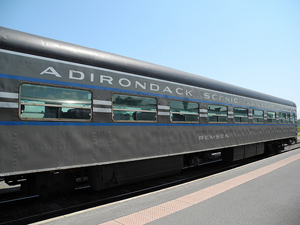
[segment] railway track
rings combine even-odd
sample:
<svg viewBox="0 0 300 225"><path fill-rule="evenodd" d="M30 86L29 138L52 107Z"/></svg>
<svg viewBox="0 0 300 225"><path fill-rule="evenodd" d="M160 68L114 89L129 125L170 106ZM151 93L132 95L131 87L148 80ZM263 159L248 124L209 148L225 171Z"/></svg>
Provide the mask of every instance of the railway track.
<svg viewBox="0 0 300 225"><path fill-rule="evenodd" d="M148 193L184 183L218 173L262 159L262 156L257 156L255 157L238 162L230 163L221 162L220 160L215 160L218 162L209 163L201 166L186 169L180 174L139 183L133 184L98 192L92 191L88 186L84 186L71 193L67 193L49 198L44 199L37 196L20 197L0 201L0 225L17 224L26 224L44 220L86 209L114 202ZM286 146L283 152L287 152L300 147L300 143L294 145Z"/></svg>

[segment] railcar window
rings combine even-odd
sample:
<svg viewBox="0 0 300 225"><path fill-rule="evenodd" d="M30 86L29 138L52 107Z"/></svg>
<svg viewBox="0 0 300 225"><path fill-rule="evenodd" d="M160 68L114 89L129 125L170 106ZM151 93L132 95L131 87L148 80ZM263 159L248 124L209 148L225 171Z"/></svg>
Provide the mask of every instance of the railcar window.
<svg viewBox="0 0 300 225"><path fill-rule="evenodd" d="M261 110L253 110L253 123L263 123L264 121L264 112Z"/></svg>
<svg viewBox="0 0 300 225"><path fill-rule="evenodd" d="M114 94L113 97L113 120L118 121L127 121L131 122L142 121L156 121L157 113L157 102L155 98L142 97L138 96L123 95L119 94Z"/></svg>
<svg viewBox="0 0 300 225"><path fill-rule="evenodd" d="M227 108L226 106L214 105L208 105L208 118L209 122L217 122L223 123L227 122Z"/></svg>
<svg viewBox="0 0 300 225"><path fill-rule="evenodd" d="M238 123L247 123L248 121L248 109L242 108L234 108L234 121Z"/></svg>
<svg viewBox="0 0 300 225"><path fill-rule="evenodd" d="M294 125L295 121L295 115L293 113L292 118L292 122Z"/></svg>
<svg viewBox="0 0 300 225"><path fill-rule="evenodd" d="M59 120L91 120L91 113L92 95L90 91L73 89L56 87L38 85L30 84L22 84L20 88L20 116L22 119Z"/></svg>
<svg viewBox="0 0 300 225"><path fill-rule="evenodd" d="M172 100L171 102L170 100L170 120L173 122L195 122L195 123L199 121L199 114L198 116L199 108L198 103L183 101L176 101Z"/></svg>
<svg viewBox="0 0 300 225"><path fill-rule="evenodd" d="M267 117L268 123L276 123L276 113L274 112L267 112Z"/></svg>
<svg viewBox="0 0 300 225"><path fill-rule="evenodd" d="M279 112L279 123L282 124L286 123L286 113Z"/></svg>

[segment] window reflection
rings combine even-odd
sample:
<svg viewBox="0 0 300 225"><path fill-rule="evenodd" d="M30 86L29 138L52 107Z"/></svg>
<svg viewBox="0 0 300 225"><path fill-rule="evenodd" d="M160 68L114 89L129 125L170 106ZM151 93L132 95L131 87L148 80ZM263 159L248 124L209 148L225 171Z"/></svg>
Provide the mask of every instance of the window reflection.
<svg viewBox="0 0 300 225"><path fill-rule="evenodd" d="M92 96L90 91L46 86L30 84L23 84L20 88L20 117L23 119L57 119L90 120L91 116L91 96Z"/></svg>
<svg viewBox="0 0 300 225"><path fill-rule="evenodd" d="M276 123L276 113L274 112L267 112L267 117L268 123Z"/></svg>
<svg viewBox="0 0 300 225"><path fill-rule="evenodd" d="M253 110L253 123L263 123L264 121L264 112L261 110Z"/></svg>
<svg viewBox="0 0 300 225"><path fill-rule="evenodd" d="M177 101L174 100L170 101L170 120L173 122L198 122L199 120L198 111L199 113L199 107L197 103L184 101Z"/></svg>
<svg viewBox="0 0 300 225"><path fill-rule="evenodd" d="M223 123L227 122L227 107L218 105L208 105L208 118L209 122L221 122Z"/></svg>
<svg viewBox="0 0 300 225"><path fill-rule="evenodd" d="M138 121L156 121L157 111L157 103L155 98L142 97L138 96L123 95L119 94L114 94L113 97L113 119L119 121L129 121L133 122Z"/></svg>
<svg viewBox="0 0 300 225"><path fill-rule="evenodd" d="M234 108L234 121L238 123L247 123L248 121L248 109L240 108Z"/></svg>

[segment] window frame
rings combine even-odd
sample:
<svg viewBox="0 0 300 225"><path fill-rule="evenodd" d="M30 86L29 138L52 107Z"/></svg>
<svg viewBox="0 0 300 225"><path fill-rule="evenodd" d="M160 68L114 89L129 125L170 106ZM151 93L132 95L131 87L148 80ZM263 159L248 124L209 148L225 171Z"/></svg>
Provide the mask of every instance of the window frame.
<svg viewBox="0 0 300 225"><path fill-rule="evenodd" d="M93 93L91 90L87 89L69 87L58 85L52 85L41 83L31 83L25 82L27 83L22 83L19 85L18 104L18 117L22 120L39 121L68 122L72 121L85 122L91 121L93 116ZM89 92L90 96L90 107L76 105L76 103L68 105L50 104L44 103L46 104L38 103L23 103L21 94L22 94L22 86L24 85L30 85L40 87L45 87L69 90L82 91ZM22 106L27 106L25 105L32 106L45 106L45 110L46 112L46 107L53 108L57 108L58 111L60 107L61 108L87 109L90 110L89 114L89 119L79 118L81 119L74 118L70 118L58 117L62 111L59 114L57 110L57 116L57 117L35 118L30 118L22 117ZM68 100L66 100L65 99L60 101L62 104ZM73 101L74 100L70 100L68 101Z"/></svg>
<svg viewBox="0 0 300 225"><path fill-rule="evenodd" d="M249 123L249 110L248 108L236 107L234 108L233 109L233 115L234 123L245 123L245 124ZM240 116L235 115L235 109L243 109L247 111L247 112L246 116L242 116L238 115ZM241 121L241 118L247 118L247 121L245 122ZM236 121L236 118L240 118L240 121Z"/></svg>
<svg viewBox="0 0 300 225"><path fill-rule="evenodd" d="M207 107L207 114L208 122L211 123L228 123L228 107L224 105L216 104L208 104ZM212 115L217 117L217 121L211 121L209 120L210 116L209 111L209 106L216 106L225 107L226 109L226 116L224 115L220 115L216 114ZM226 117L226 122L220 121L219 122L219 117Z"/></svg>
<svg viewBox="0 0 300 225"><path fill-rule="evenodd" d="M283 112L278 112L278 118L279 124L285 124L286 122L287 113ZM284 115L284 117L281 117L281 115Z"/></svg>
<svg viewBox="0 0 300 225"><path fill-rule="evenodd" d="M297 124L296 116L293 112L291 115L292 118L290 119L292 120L291 123L293 124Z"/></svg>
<svg viewBox="0 0 300 225"><path fill-rule="evenodd" d="M157 98L140 95L132 95L125 93L113 93L111 99L112 97L111 113L111 117L114 122L121 122L138 123L157 123L158 117L158 102ZM156 103L155 110L156 111L146 110L130 109L114 109L114 95L118 95L132 97L144 98L151 99L155 99L155 105ZM125 120L119 119L121 120L115 119L114 118L114 111L132 112L137 112L152 113L154 114L155 112L155 120L133 120L135 119L130 120L129 118L129 120L123 119ZM133 117L133 113L130 117Z"/></svg>
<svg viewBox="0 0 300 225"><path fill-rule="evenodd" d="M265 112L262 110L257 109L253 109L252 111L253 123L257 123L255 124L260 123L260 124L264 123L264 118ZM255 116L255 113L253 112L258 111L264 112L263 113L261 117L259 116ZM255 119L262 119L261 123L260 121L255 121Z"/></svg>
<svg viewBox="0 0 300 225"><path fill-rule="evenodd" d="M267 111L267 120L268 124L276 124L276 112L272 111ZM275 115L274 119L273 117L269 117L269 113L273 113L271 114ZM275 122L270 122L270 120L273 121Z"/></svg>
<svg viewBox="0 0 300 225"><path fill-rule="evenodd" d="M170 122L173 123L199 123L200 118L199 115L199 109L200 107L198 102L186 101L176 100L170 100L170 104L169 102L170 107ZM175 102L185 102L190 103L197 104L197 113L193 113L179 112L172 112L171 109L172 111L171 103L172 101ZM174 121L171 119L173 114L180 115L191 115L196 116L197 114L197 120L195 121Z"/></svg>

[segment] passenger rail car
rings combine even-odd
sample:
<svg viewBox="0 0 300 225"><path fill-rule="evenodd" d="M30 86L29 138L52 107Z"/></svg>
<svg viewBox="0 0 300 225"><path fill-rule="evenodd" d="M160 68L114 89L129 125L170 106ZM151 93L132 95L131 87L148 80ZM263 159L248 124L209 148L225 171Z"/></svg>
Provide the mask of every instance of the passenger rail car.
<svg viewBox="0 0 300 225"><path fill-rule="evenodd" d="M213 152L221 152L224 160L233 161L269 152L275 147L276 151L280 151L282 144L296 142L297 124L296 106L293 102L224 83L188 73L108 53L58 41L0 27L0 34L0 157L0 178L10 185L21 184L23 190L40 194L57 189L74 188L76 178L87 177L93 189L98 190L125 183L178 172L185 166L195 165L210 159Z"/></svg>

